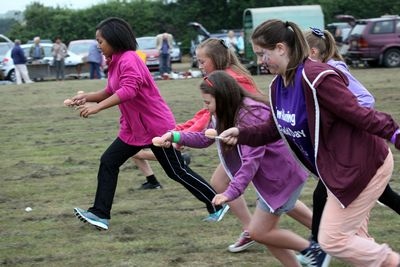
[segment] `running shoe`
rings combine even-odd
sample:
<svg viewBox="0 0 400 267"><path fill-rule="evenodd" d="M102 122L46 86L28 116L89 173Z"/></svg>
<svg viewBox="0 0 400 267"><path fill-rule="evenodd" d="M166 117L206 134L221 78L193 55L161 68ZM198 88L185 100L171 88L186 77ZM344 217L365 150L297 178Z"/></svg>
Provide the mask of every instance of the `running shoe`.
<svg viewBox="0 0 400 267"><path fill-rule="evenodd" d="M108 219L104 219L100 218L96 215L88 211L84 210L80 208L74 208L74 213L76 217L80 220L85 223L87 222L92 225L96 227L99 230L108 230L109 226L109 224Z"/></svg>
<svg viewBox="0 0 400 267"><path fill-rule="evenodd" d="M243 231L240 235L236 242L228 247L228 249L229 251L234 253L243 251L250 247L256 243L254 240L252 240L248 232L249 231Z"/></svg>
<svg viewBox="0 0 400 267"><path fill-rule="evenodd" d="M229 205L224 205L223 208L214 213L210 214L208 214L210 215L202 220L204 221L213 222L217 222L221 221L224 216L229 209Z"/></svg>

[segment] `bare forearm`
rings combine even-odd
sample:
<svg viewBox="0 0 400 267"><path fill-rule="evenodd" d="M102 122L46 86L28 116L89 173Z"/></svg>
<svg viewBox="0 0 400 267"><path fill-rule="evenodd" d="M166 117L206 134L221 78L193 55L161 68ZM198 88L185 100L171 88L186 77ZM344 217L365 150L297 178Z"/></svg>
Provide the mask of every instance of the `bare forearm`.
<svg viewBox="0 0 400 267"><path fill-rule="evenodd" d="M84 97L86 98L86 102L94 102L98 103L111 96L104 90L103 90L95 92L87 93L86 93Z"/></svg>
<svg viewBox="0 0 400 267"><path fill-rule="evenodd" d="M117 94L112 94L114 95L109 96L100 102L98 104L100 109L103 110L111 107L120 104L120 99Z"/></svg>

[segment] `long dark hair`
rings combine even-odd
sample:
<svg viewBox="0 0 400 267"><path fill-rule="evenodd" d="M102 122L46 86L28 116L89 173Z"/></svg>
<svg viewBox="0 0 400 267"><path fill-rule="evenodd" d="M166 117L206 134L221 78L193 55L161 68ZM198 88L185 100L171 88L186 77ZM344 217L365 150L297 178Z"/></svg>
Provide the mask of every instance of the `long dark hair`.
<svg viewBox="0 0 400 267"><path fill-rule="evenodd" d="M110 17L100 22L96 27L96 30L100 31L102 36L113 49L113 51L117 52L121 52L131 50L136 51L137 47L137 43L135 35L130 25L124 20L120 18L114 17Z"/></svg>
<svg viewBox="0 0 400 267"><path fill-rule="evenodd" d="M225 130L238 124L238 114L240 109L246 108L243 104L244 97L248 97L260 102L267 104L266 97L255 95L248 92L240 86L236 80L224 71L214 71L209 76L205 77L203 81L200 85L200 89L203 93L212 95L215 99L216 105L216 110L217 122L216 129L218 133L220 133Z"/></svg>
<svg viewBox="0 0 400 267"><path fill-rule="evenodd" d="M294 80L296 69L308 56L309 52L308 44L307 43L300 28L295 23L288 21L285 22L278 19L270 19L257 26L251 37L253 43L263 48L273 50L278 43L285 43L289 49L289 62L286 70L285 77L288 82L292 83Z"/></svg>

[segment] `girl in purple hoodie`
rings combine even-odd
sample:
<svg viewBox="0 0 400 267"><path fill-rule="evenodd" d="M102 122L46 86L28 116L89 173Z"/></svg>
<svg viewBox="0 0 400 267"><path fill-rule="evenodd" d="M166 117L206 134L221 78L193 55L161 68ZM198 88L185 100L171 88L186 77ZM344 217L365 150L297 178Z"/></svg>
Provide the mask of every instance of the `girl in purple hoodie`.
<svg viewBox="0 0 400 267"><path fill-rule="evenodd" d="M258 195L258 203L250 223L248 231L252 239L267 246L271 253L285 266L298 266L294 251L301 252L310 262L310 266L321 266L326 256L317 243L309 241L288 230L279 228L278 224L281 215L293 209L308 176L307 172L298 165L282 140L264 146L256 147L241 145L230 147L226 145L218 139L210 139L205 136L205 132L181 132L171 131L161 137L160 144L168 147L172 142L195 148L204 148L216 142L221 163L231 179L229 186L223 193L217 194L213 201L217 206L236 199L242 195L249 184L253 183ZM214 117L208 128L215 128L219 133L232 126L247 127L259 124L270 116L270 108L261 97L252 95L247 92L228 74L224 71L213 71L200 85L201 93L205 106Z"/></svg>

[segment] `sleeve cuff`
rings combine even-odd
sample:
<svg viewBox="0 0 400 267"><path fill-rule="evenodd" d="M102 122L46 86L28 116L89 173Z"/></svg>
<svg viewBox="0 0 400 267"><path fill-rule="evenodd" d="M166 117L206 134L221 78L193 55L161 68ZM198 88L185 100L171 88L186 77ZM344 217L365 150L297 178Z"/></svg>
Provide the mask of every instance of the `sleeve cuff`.
<svg viewBox="0 0 400 267"><path fill-rule="evenodd" d="M392 136L390 140L390 141L393 145L394 143L395 145L396 137L400 132L400 128L396 130Z"/></svg>
<svg viewBox="0 0 400 267"><path fill-rule="evenodd" d="M180 132L176 131L171 131L172 137L172 142L174 143L178 143L180 140Z"/></svg>

